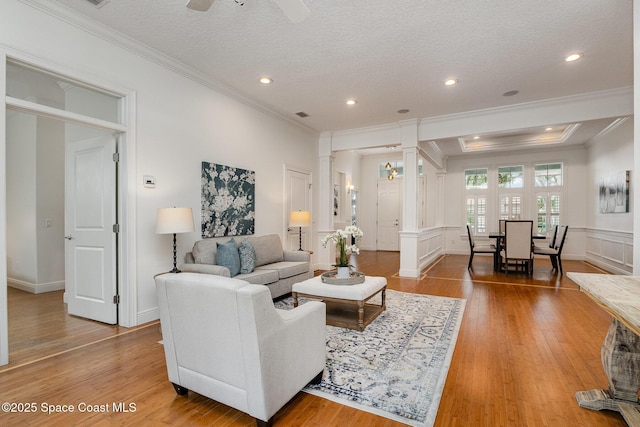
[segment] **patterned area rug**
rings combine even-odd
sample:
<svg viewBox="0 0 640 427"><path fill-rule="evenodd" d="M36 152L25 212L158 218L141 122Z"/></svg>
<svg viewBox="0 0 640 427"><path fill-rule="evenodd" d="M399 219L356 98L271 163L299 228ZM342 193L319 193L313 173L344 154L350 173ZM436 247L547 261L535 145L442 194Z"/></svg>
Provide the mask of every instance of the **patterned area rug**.
<svg viewBox="0 0 640 427"><path fill-rule="evenodd" d="M461 322L466 300L406 293L388 290L386 302L387 309L362 332L327 325L327 366L321 384L307 386L303 391L407 424L418 426L433 426ZM293 307L291 297L276 302L276 308L289 309ZM374 299L369 302L380 303Z"/></svg>

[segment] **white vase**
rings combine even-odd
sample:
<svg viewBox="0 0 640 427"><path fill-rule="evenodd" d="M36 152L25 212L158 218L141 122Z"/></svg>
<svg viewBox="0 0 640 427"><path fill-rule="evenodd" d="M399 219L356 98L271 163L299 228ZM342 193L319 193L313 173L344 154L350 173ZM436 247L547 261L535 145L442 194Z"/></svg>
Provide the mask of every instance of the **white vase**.
<svg viewBox="0 0 640 427"><path fill-rule="evenodd" d="M337 267L337 278L349 278L350 276L350 267Z"/></svg>

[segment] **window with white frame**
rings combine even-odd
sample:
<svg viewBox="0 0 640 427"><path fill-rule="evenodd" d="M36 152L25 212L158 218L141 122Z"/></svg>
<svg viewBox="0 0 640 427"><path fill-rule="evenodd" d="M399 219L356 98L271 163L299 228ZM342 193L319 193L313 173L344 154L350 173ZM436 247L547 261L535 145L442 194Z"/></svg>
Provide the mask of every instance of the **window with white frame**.
<svg viewBox="0 0 640 427"><path fill-rule="evenodd" d="M519 194L501 194L499 197L499 220L514 220L521 219L522 211L522 196Z"/></svg>
<svg viewBox="0 0 640 427"><path fill-rule="evenodd" d="M534 170L534 174L537 215L537 232L541 234L547 234L552 230L554 226L560 224L561 203L563 179L563 163L548 163L546 164L536 164Z"/></svg>
<svg viewBox="0 0 640 427"><path fill-rule="evenodd" d="M465 202L466 216L465 220L475 234L487 232L487 221L488 179L488 168L478 168L465 170L465 187L466 191Z"/></svg>
<svg viewBox="0 0 640 427"><path fill-rule="evenodd" d="M523 188L524 184L524 166L507 166L503 167L498 167L498 187L502 189L503 188Z"/></svg>

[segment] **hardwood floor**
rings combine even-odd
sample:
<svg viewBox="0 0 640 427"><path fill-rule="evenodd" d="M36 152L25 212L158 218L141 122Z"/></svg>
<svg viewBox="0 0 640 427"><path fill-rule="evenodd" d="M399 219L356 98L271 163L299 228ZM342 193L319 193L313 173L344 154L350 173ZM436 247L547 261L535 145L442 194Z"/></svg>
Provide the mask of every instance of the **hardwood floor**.
<svg viewBox="0 0 640 427"><path fill-rule="evenodd" d="M356 261L358 269L370 275L386 276L389 289L467 299L466 309L436 420L435 426L626 426L620 414L608 411L596 412L578 407L574 397L576 391L607 387L607 381L600 362L600 348L609 325L610 317L577 288L571 280L550 273L550 261L536 258L534 276L495 274L489 257L476 256L472 271L467 270L467 256L444 256L417 279L398 278L399 256L393 252L362 252ZM0 401L18 404L35 403L35 413L0 413L0 425L190 425L241 426L255 425L253 419L245 414L193 393L186 397L177 396L167 379L159 327L155 322L133 330L114 327L110 333L76 349L67 348L57 355L14 363L0 369ZM275 416L275 426L398 426L402 424L304 393L300 393ZM563 261L564 270L603 273L596 268L579 261ZM43 405L74 405L75 412L42 413ZM95 410L108 408L109 412L80 412L81 404L100 405ZM75 337L77 331L67 330L60 334ZM130 411L114 412L113 404ZM51 332L65 328L50 324Z"/></svg>

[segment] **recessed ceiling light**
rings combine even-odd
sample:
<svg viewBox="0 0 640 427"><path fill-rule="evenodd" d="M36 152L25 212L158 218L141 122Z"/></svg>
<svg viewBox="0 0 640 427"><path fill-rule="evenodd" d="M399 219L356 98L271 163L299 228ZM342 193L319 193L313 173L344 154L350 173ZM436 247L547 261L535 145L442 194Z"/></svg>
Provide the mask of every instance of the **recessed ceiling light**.
<svg viewBox="0 0 640 427"><path fill-rule="evenodd" d="M472 138L475 140L481 139L480 138L480 136L477 136L477 135Z"/></svg>
<svg viewBox="0 0 640 427"><path fill-rule="evenodd" d="M565 59L566 62L572 62L582 58L583 54L581 53L575 53L568 55Z"/></svg>
<svg viewBox="0 0 640 427"><path fill-rule="evenodd" d="M552 127L548 127L544 129L546 130L544 131L550 131L554 129Z"/></svg>
<svg viewBox="0 0 640 427"><path fill-rule="evenodd" d="M509 96L513 96L519 93L519 91L517 90L512 90L505 92L501 95L506 97Z"/></svg>
<svg viewBox="0 0 640 427"><path fill-rule="evenodd" d="M401 114L405 114L409 112L411 110L407 109L401 109L397 110L397 113Z"/></svg>
<svg viewBox="0 0 640 427"><path fill-rule="evenodd" d="M352 106L358 103L357 102L357 101L358 100L350 98L352 99L347 99L346 101L346 105Z"/></svg>
<svg viewBox="0 0 640 427"><path fill-rule="evenodd" d="M260 83L266 85L270 84L274 81L270 78L265 76L263 78L262 76L259 80Z"/></svg>
<svg viewBox="0 0 640 427"><path fill-rule="evenodd" d="M459 80L452 78L449 79L445 80L444 84L448 86L452 86L457 84Z"/></svg>

